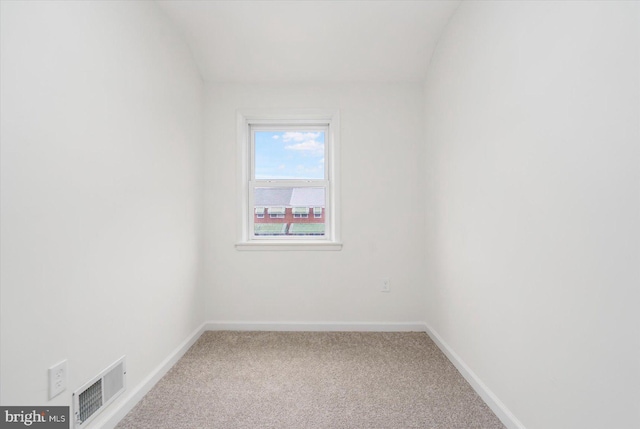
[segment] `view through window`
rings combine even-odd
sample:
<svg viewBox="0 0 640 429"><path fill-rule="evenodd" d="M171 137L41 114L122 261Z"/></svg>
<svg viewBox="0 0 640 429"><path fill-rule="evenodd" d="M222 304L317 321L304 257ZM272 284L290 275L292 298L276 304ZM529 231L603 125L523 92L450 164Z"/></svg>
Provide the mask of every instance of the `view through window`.
<svg viewBox="0 0 640 429"><path fill-rule="evenodd" d="M327 209L328 169L326 164L327 148L326 142L327 128L322 126L304 127L285 127L255 126L251 128L252 148L252 177L250 195L252 206L251 224L253 237L257 239L271 238L290 239L303 238L307 239L324 238L327 232Z"/></svg>

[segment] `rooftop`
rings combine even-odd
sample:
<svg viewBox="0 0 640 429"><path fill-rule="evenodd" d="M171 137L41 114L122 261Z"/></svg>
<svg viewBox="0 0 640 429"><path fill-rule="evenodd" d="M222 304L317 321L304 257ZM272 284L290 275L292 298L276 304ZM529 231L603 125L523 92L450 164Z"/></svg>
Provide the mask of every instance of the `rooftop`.
<svg viewBox="0 0 640 429"><path fill-rule="evenodd" d="M324 188L256 188L254 195L254 206L259 207L325 207L325 192Z"/></svg>

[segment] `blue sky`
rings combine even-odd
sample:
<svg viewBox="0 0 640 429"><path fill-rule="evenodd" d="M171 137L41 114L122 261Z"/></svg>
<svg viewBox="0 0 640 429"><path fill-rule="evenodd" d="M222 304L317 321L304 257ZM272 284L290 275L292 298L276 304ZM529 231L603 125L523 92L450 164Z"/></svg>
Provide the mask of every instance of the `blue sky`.
<svg viewBox="0 0 640 429"><path fill-rule="evenodd" d="M324 179L325 131L301 131L255 131L255 167L256 179Z"/></svg>

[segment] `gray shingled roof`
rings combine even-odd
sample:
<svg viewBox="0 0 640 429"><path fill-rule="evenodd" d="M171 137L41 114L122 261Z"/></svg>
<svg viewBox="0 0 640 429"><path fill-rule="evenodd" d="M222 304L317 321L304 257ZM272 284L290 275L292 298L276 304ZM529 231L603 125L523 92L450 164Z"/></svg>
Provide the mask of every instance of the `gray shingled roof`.
<svg viewBox="0 0 640 429"><path fill-rule="evenodd" d="M254 201L255 206L263 206L267 207L272 206L289 206L290 204L291 196L293 192L293 188L255 188Z"/></svg>
<svg viewBox="0 0 640 429"><path fill-rule="evenodd" d="M254 196L254 205L257 207L271 207L275 206L284 207L325 207L325 192L324 188L256 188Z"/></svg>
<svg viewBox="0 0 640 429"><path fill-rule="evenodd" d="M325 192L324 188L294 188L292 194L290 202L290 206L317 207L325 207Z"/></svg>

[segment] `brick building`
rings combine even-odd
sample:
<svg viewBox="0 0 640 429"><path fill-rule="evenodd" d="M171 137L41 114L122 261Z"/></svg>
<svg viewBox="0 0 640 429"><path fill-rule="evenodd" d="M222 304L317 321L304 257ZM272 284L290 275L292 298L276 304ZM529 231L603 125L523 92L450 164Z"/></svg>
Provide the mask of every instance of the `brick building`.
<svg viewBox="0 0 640 429"><path fill-rule="evenodd" d="M254 196L254 229L256 235L324 235L325 227L325 192L323 188L256 188Z"/></svg>

